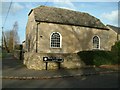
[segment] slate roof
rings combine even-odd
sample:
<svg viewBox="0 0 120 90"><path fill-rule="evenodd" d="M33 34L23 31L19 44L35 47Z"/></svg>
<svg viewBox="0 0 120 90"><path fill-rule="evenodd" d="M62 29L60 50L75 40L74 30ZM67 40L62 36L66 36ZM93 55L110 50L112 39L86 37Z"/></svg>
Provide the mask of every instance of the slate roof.
<svg viewBox="0 0 120 90"><path fill-rule="evenodd" d="M109 27L117 33L120 34L120 27L112 26L114 25L106 25Z"/></svg>
<svg viewBox="0 0 120 90"><path fill-rule="evenodd" d="M77 25L80 26L90 27L104 29L108 29L100 20L91 15L90 14L76 11L65 9L53 7L44 6L41 6L37 7L31 10L29 14L29 16L31 12L34 11L35 19L36 21L43 22L57 23L60 24Z"/></svg>

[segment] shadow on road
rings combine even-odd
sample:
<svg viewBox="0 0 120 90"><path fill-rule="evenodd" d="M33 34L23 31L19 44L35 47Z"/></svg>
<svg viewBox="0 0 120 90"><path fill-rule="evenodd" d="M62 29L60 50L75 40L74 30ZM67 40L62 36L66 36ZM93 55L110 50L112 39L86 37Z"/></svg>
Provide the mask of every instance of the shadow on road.
<svg viewBox="0 0 120 90"><path fill-rule="evenodd" d="M11 53L7 53L6 57L2 58L2 69L4 72L4 69L9 69L10 68L15 69L19 69L26 66L23 65L23 61L21 60L16 59Z"/></svg>

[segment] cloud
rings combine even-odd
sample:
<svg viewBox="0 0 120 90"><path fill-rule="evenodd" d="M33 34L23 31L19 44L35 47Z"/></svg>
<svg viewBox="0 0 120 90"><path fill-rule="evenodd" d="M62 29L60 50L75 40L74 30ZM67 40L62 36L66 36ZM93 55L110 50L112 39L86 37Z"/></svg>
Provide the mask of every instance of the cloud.
<svg viewBox="0 0 120 90"><path fill-rule="evenodd" d="M53 0L53 4L57 7L68 9L73 10L77 10L77 9L74 5L70 0L61 0L63 1L59 0Z"/></svg>
<svg viewBox="0 0 120 90"><path fill-rule="evenodd" d="M1 3L2 10L1 8L0 10L0 14L6 14L8 10L10 3L6 2L8 3Z"/></svg>
<svg viewBox="0 0 120 90"><path fill-rule="evenodd" d="M15 13L25 8L23 7L25 6L20 5L22 4L17 3L13 3L12 7L11 8L11 12L14 13Z"/></svg>
<svg viewBox="0 0 120 90"><path fill-rule="evenodd" d="M10 10L10 13L14 14L14 13L18 12L23 9L24 9L24 6L19 3L12 3ZM0 14L4 14L3 15L7 13L10 5L10 2L6 2L2 3L2 12L1 10Z"/></svg>
<svg viewBox="0 0 120 90"><path fill-rule="evenodd" d="M101 18L104 20L106 20L110 23L108 24L118 25L118 10L113 10L115 11L112 11L108 13L103 13L101 16Z"/></svg>
<svg viewBox="0 0 120 90"><path fill-rule="evenodd" d="M36 6L32 3L27 3L26 5L25 3L25 8L30 9L35 7Z"/></svg>

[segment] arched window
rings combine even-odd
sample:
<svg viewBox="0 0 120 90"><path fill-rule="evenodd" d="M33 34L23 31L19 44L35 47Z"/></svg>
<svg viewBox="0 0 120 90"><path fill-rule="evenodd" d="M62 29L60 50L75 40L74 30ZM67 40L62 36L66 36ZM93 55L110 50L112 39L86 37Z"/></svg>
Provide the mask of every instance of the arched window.
<svg viewBox="0 0 120 90"><path fill-rule="evenodd" d="M93 39L93 48L96 49L100 49L100 38L98 36L94 36Z"/></svg>
<svg viewBox="0 0 120 90"><path fill-rule="evenodd" d="M51 48L60 48L61 46L61 37L60 33L56 32L55 32L51 34L51 43L50 41Z"/></svg>

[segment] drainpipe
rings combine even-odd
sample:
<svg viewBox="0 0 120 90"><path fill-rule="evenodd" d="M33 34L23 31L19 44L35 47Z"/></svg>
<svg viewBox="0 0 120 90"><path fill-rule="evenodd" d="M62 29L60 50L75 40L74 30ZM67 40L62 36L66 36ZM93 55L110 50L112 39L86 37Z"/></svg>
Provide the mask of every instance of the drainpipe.
<svg viewBox="0 0 120 90"><path fill-rule="evenodd" d="M41 22L37 22L36 35L36 54L38 51L38 30L39 28L38 27L40 23Z"/></svg>
<svg viewBox="0 0 120 90"><path fill-rule="evenodd" d="M117 29L117 41L119 41L119 31Z"/></svg>

